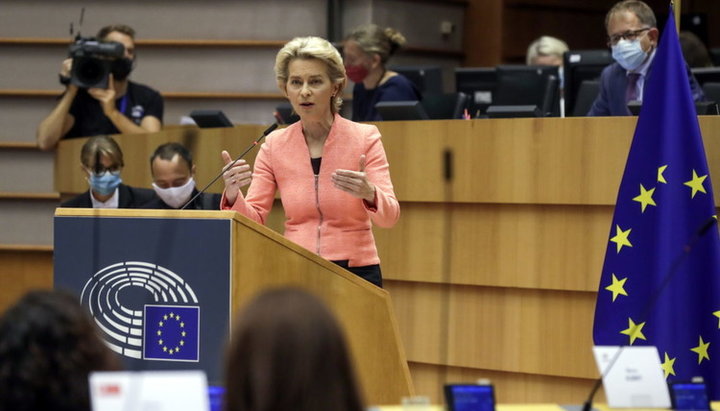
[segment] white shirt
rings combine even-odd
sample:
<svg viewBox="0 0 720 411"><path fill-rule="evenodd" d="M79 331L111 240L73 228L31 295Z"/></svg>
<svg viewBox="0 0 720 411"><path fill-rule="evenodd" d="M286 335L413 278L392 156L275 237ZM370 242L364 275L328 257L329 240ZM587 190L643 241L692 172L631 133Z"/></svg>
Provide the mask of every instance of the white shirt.
<svg viewBox="0 0 720 411"><path fill-rule="evenodd" d="M114 209L118 208L119 204L119 188L116 188L113 194L107 201L103 202L96 199L93 195L91 190L89 190L89 193L91 200L93 208L103 208Z"/></svg>

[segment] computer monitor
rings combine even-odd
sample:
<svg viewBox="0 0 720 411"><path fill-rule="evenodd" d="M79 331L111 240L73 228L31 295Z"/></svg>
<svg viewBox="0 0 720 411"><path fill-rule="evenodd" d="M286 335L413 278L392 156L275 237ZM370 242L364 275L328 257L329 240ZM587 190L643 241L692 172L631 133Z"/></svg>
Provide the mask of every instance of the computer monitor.
<svg viewBox="0 0 720 411"><path fill-rule="evenodd" d="M497 74L497 83L495 96L493 100L493 106L507 106L534 105L541 109L542 116L559 116L559 91L558 86L559 70L558 66L547 66L501 65L496 68Z"/></svg>
<svg viewBox="0 0 720 411"><path fill-rule="evenodd" d="M420 120L427 120L429 118L420 101L388 101L384 102L379 102L374 106L384 121L397 121Z"/></svg>
<svg viewBox="0 0 720 411"><path fill-rule="evenodd" d="M221 110L195 110L190 113L190 116L197 125L202 128L229 127L233 127L232 123Z"/></svg>
<svg viewBox="0 0 720 411"><path fill-rule="evenodd" d="M585 81L593 81L598 80L603 69L614 61L609 50L603 49L596 50L572 50L564 53L563 62L565 115L569 116L573 115L575 105L581 85ZM587 113L582 113L583 116Z"/></svg>
<svg viewBox="0 0 720 411"><path fill-rule="evenodd" d="M392 66L387 68L408 78L410 81L414 83L422 95L431 94L443 94L442 69L438 66Z"/></svg>
<svg viewBox="0 0 720 411"><path fill-rule="evenodd" d="M468 109L472 117L476 117L480 114L485 114L487 107L492 104L496 86L496 71L494 67L477 67L473 68L455 68L456 91L465 93L469 96Z"/></svg>
<svg viewBox="0 0 720 411"><path fill-rule="evenodd" d="M720 67L705 67L703 68L695 68L691 69L692 73L698 82L701 86L706 83L720 83Z"/></svg>

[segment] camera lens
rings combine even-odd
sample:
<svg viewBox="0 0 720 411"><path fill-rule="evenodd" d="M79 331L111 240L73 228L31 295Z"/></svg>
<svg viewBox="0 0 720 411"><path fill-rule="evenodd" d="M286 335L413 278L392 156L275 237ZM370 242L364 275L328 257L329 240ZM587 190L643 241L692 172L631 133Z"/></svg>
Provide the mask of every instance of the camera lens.
<svg viewBox="0 0 720 411"><path fill-rule="evenodd" d="M105 74L105 70L103 66L99 61L95 60L84 60L79 66L77 72L78 79L84 83L88 84L93 85L101 81Z"/></svg>

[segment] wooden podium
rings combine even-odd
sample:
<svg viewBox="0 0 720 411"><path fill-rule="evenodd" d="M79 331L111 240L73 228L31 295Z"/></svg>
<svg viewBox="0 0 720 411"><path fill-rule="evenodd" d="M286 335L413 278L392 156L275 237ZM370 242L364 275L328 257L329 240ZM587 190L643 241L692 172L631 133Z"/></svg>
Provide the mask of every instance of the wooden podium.
<svg viewBox="0 0 720 411"><path fill-rule="evenodd" d="M330 262L289 241L274 231L231 211L208 211L68 209L58 208L55 215L55 287L70 288L85 298L116 286L114 293L96 299L99 305L90 310L103 331L116 334L116 351L127 350L126 360L142 369L203 368L203 362L188 360L172 364L162 361L144 361L148 356L148 346L156 342L142 323L142 307L125 307L125 294L134 293L144 301L147 316L148 305L178 303L198 306L199 328L210 327L210 331L226 337L233 314L258 292L271 287L292 285L308 290L326 302L343 326L367 403L372 404L398 403L401 397L414 394L405 354L389 294ZM227 339L203 341L202 333L198 331L199 346L208 350L208 343L218 358L210 361L211 367L221 368L222 351ZM126 338L116 331L125 327L130 335ZM217 315L211 315L212 304L219 305ZM153 285L153 276L166 285ZM217 378L214 370L208 373L211 381ZM178 290L167 289L166 284L173 284ZM196 260L211 259L207 265ZM133 334L133 321L138 324ZM123 349L133 345L138 349ZM132 320L133 312L139 320ZM188 353L183 345L182 354Z"/></svg>

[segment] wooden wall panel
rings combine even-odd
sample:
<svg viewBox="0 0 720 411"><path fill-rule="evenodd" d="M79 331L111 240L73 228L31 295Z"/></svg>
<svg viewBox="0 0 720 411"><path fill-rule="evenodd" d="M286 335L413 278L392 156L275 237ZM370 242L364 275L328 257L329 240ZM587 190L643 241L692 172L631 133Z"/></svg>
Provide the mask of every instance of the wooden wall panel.
<svg viewBox="0 0 720 411"><path fill-rule="evenodd" d="M388 281L386 287L393 297L402 337L406 344L408 361L461 367L563 377L594 378L596 371L590 348L592 344L591 335L596 292L549 291L509 288L461 286L393 281Z"/></svg>
<svg viewBox="0 0 720 411"><path fill-rule="evenodd" d="M28 291L35 289L44 289L51 288L53 284L52 252L48 248L35 250L20 250L4 247L0 251L0 313L4 312L7 308Z"/></svg>

